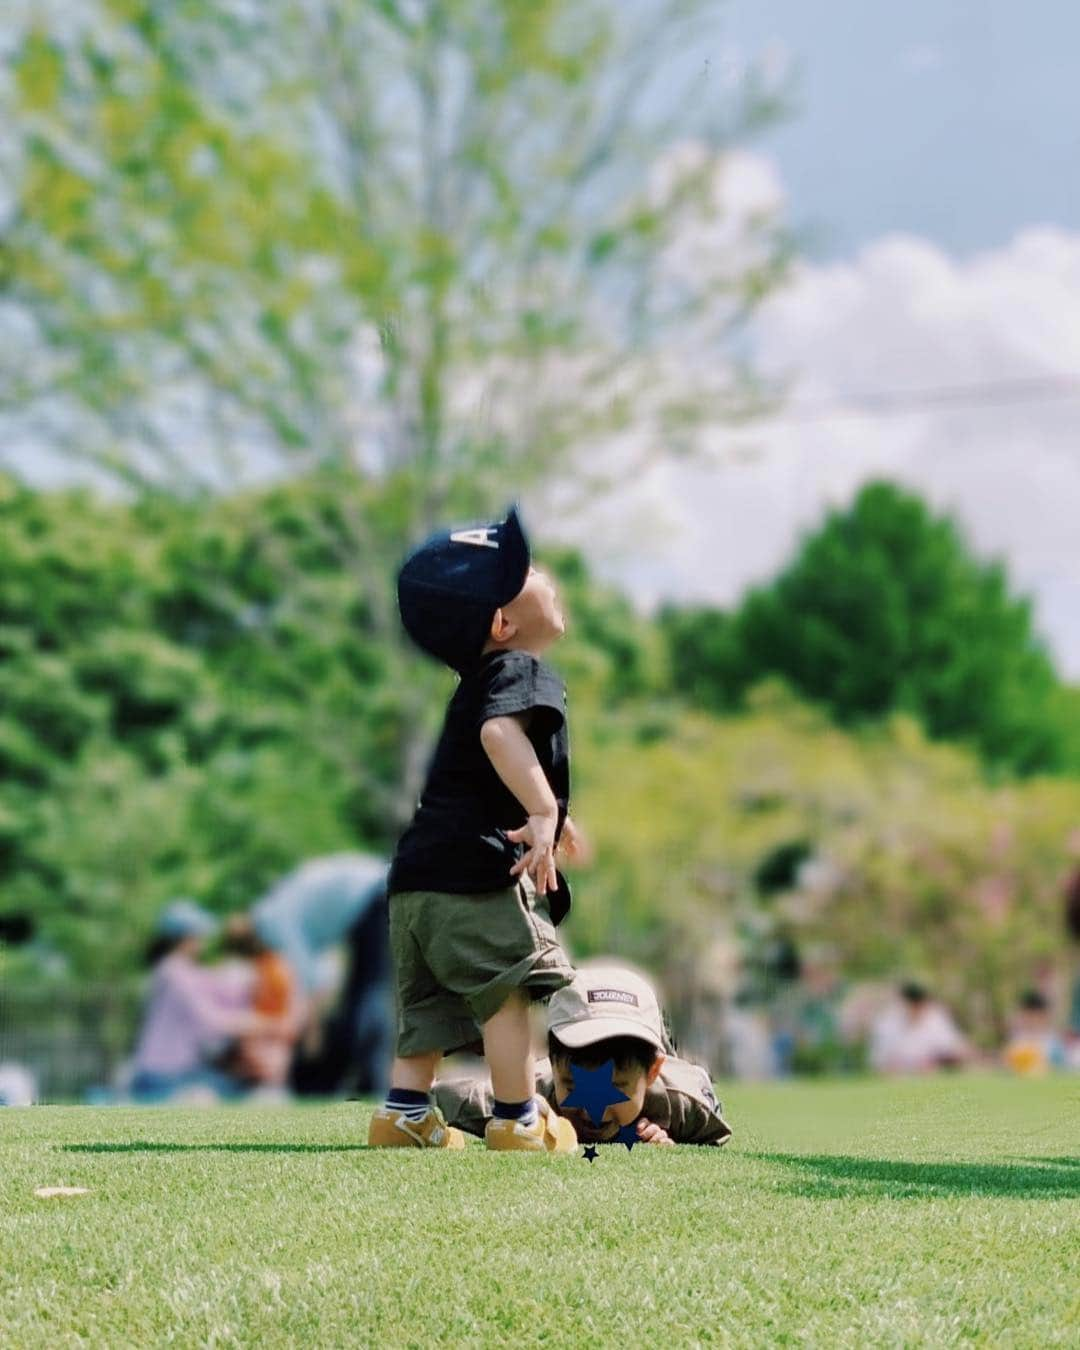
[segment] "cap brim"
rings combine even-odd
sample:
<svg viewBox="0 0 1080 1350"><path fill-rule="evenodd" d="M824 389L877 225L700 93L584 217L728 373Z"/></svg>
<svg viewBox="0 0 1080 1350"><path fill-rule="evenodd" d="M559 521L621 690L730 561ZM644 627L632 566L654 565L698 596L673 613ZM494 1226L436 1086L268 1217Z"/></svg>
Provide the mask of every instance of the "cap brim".
<svg viewBox="0 0 1080 1350"><path fill-rule="evenodd" d="M525 585L531 564L531 552L529 542L516 506L510 506L501 533L501 543L503 547L502 566L504 584L502 596L498 601L499 606L508 604L519 595Z"/></svg>
<svg viewBox="0 0 1080 1350"><path fill-rule="evenodd" d="M647 1042L661 1052L666 1051L663 1042L654 1031L633 1019L613 1016L589 1018L560 1025L551 1025L549 1029L562 1045L570 1049L581 1049L603 1040L615 1037L630 1037Z"/></svg>

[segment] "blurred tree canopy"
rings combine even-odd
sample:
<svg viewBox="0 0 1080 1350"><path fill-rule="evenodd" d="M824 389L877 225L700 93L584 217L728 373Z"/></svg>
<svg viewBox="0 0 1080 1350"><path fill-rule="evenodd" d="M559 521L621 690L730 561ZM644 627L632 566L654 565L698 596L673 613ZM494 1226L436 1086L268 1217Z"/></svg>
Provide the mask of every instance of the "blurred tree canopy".
<svg viewBox="0 0 1080 1350"><path fill-rule="evenodd" d="M0 477L0 933L35 924L37 941L0 957L39 972L51 953L75 976L114 979L133 969L158 909L175 894L191 894L218 911L241 907L301 858L346 847L388 850L412 805L403 766L406 745L428 746L453 677L398 646L387 646L372 617L377 602L339 560L348 515L364 514L376 529L384 508L379 488L361 477L329 471L196 504L164 494L117 502L80 490L43 492ZM688 711L663 628L590 578L580 556L558 551L544 559L559 575L572 625L556 656L571 689L576 812L597 842L597 867L577 876L568 938L577 956L613 950L667 973L678 991L712 962L714 944L828 943L850 976L887 977L904 967L930 973L976 1027L998 1030L1010 999L1058 949L1064 840L1080 814L1080 783L1068 779L990 782L973 753L927 741L914 718L896 713L848 731L774 682L750 690L736 714Z"/></svg>
<svg viewBox="0 0 1080 1350"><path fill-rule="evenodd" d="M75 13L17 0L0 69L0 149L8 195L0 204L0 458L37 481L77 476L135 497L167 491L195 504L251 484L317 471L364 478L380 509L344 491L331 527L303 492L290 509L316 513L298 529L320 538L365 604L387 663L405 662L389 583L392 561L436 519L485 515L523 492L549 493L563 512L650 455L694 451L701 426L758 401L733 341L749 314L784 277L792 242L775 212L730 207L725 152L784 111L780 95L753 71L737 86L686 68L686 55L714 12L706 0L645 0L629 9L606 0L276 0L257 6L213 0L86 0ZM399 803L416 795L424 756L425 683L400 680ZM286 588L299 574L279 542L262 561L265 587ZM217 605L243 610L248 577L219 576Z"/></svg>
<svg viewBox="0 0 1080 1350"><path fill-rule="evenodd" d="M1062 891L1067 841L1080 812L1080 781L1061 777L990 784L974 754L956 746L929 742L913 718L895 714L857 732L841 729L776 682L755 689L738 715L715 716L670 710L661 736L646 718L625 713L591 728L575 809L594 831L601 866L583 882L570 937L587 951L616 949L666 972L676 1000L701 977L733 994L747 975L724 965L738 951L746 958L781 936L798 951L825 950L848 981L890 981L915 971L928 980L986 1044L997 1043L1019 992L1063 959Z"/></svg>
<svg viewBox="0 0 1080 1350"><path fill-rule="evenodd" d="M400 542L442 515L486 511L535 482L594 480L610 448L624 473L642 455L692 449L700 422L743 407L755 396L732 354L731 335L784 275L791 241L771 212L728 209L724 150L780 114L780 97L753 73L737 87L685 66L696 32L716 16L706 0L647 0L631 7L595 0L278 0L255 6L211 0L87 0L75 15L20 5L0 90L12 200L0 223L0 320L17 341L0 356L0 420L5 448L25 444L131 486L198 490L284 470L357 467L393 483Z"/></svg>
<svg viewBox="0 0 1080 1350"><path fill-rule="evenodd" d="M1080 766L1074 754L1077 719L1059 685L1049 656L1033 631L1030 603L1011 595L1003 565L975 560L952 520L934 516L920 498L886 482L865 485L848 509L834 511L775 580L750 592L733 614L706 609L668 610L663 618L678 686L697 704L716 709L735 708L746 690L767 676L779 676L846 726L899 711L915 715L934 737L973 743L989 764L1027 772Z"/></svg>
<svg viewBox="0 0 1080 1350"><path fill-rule="evenodd" d="M705 424L745 412L760 397L735 340L748 315L784 279L792 242L774 213L730 205L727 151L784 111L778 92L753 74L736 87L686 63L708 0L265 0L87 0L75 8L13 0L0 73L0 455L29 480L76 474L108 492L39 490L0 478L0 920L64 959L74 974L111 978L131 970L158 907L184 891L220 910L242 905L299 858L342 847L388 848L411 808L449 677L404 648L392 598L393 561L431 520L483 513L530 488L564 509L656 455L695 452ZM670 611L657 625L593 581L575 554L552 554L575 624L558 657L571 682L579 811L598 839L599 866L579 882L569 937L580 954L611 949L667 968L732 932L830 936L853 973L889 974L901 960L939 971L977 1016L980 998L1003 999L1052 948L1059 848L1080 807L1074 782L988 783L974 756L925 741L911 713L935 735L972 741L990 764L1029 770L1080 761L1078 694L1059 687L1001 570L972 561L953 527L901 492L879 484L826 523L788 570L731 614ZM766 684L776 674L843 724Z"/></svg>
<svg viewBox="0 0 1080 1350"><path fill-rule="evenodd" d="M415 804L404 757L429 746L452 676L397 645L387 646L373 617L377 601L340 562L348 515L382 515L382 499L370 483L329 472L199 504L165 495L110 502L83 490L46 493L0 478L0 915L33 915L40 934L85 972L112 973L130 968L155 912L174 893L192 893L218 909L245 906L274 879L305 856L358 845L388 851ZM618 708L660 681L661 644L625 600L593 586L575 554L553 557L583 634L566 643L564 662L582 703Z"/></svg>

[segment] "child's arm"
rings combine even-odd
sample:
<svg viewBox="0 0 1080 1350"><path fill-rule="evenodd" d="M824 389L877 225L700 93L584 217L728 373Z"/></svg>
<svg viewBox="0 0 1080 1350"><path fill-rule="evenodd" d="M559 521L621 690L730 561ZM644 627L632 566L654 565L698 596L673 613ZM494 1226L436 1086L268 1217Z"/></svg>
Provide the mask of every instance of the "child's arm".
<svg viewBox="0 0 1080 1350"><path fill-rule="evenodd" d="M526 734L523 716L515 715L489 718L480 729L481 743L499 777L525 810L528 820L520 829L507 832L507 838L514 843L524 842L529 850L510 872L513 877L527 871L533 878L538 895L557 889L558 883L554 858L555 840L559 817L558 804L534 749Z"/></svg>
<svg viewBox="0 0 1080 1350"><path fill-rule="evenodd" d="M723 1116L721 1107L715 1096L710 1076L703 1067L669 1056L665 1061L663 1072L669 1100L670 1119L666 1129L675 1143L719 1146L726 1143L732 1132Z"/></svg>

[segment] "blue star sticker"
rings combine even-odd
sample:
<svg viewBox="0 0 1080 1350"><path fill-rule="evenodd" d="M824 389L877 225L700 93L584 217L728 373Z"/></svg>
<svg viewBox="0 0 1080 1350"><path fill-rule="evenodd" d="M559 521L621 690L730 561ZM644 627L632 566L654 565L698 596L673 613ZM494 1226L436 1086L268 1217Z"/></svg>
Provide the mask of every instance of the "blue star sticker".
<svg viewBox="0 0 1080 1350"><path fill-rule="evenodd" d="M590 1163L596 1160L598 1155L597 1146L594 1144L588 1144L584 1150L584 1158L590 1162Z"/></svg>
<svg viewBox="0 0 1080 1350"><path fill-rule="evenodd" d="M614 1143L625 1143L629 1152L631 1151L634 1145L642 1142L638 1135L636 1121L629 1124L622 1126L612 1141Z"/></svg>
<svg viewBox="0 0 1080 1350"><path fill-rule="evenodd" d="M576 1065L573 1070L574 1087L570 1095L560 1104L564 1107L572 1107L582 1109L596 1127L601 1125L606 1107L630 1099L613 1084L614 1062L608 1061L597 1069L588 1070Z"/></svg>

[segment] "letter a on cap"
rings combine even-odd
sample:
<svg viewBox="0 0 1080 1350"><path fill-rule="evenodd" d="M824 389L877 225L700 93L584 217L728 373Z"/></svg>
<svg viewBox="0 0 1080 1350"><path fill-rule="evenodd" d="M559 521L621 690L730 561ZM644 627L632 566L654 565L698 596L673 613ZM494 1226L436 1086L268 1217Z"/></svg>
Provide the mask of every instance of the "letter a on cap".
<svg viewBox="0 0 1080 1350"><path fill-rule="evenodd" d="M489 537L496 533L495 528L477 528L455 532L450 535L451 542L461 543L498 550L499 544L496 539Z"/></svg>

